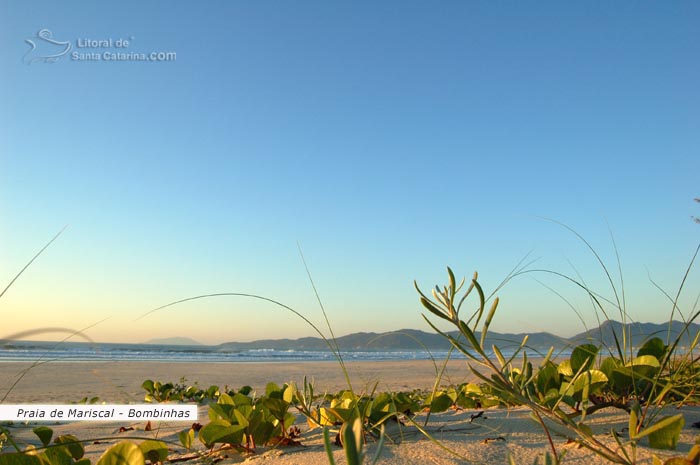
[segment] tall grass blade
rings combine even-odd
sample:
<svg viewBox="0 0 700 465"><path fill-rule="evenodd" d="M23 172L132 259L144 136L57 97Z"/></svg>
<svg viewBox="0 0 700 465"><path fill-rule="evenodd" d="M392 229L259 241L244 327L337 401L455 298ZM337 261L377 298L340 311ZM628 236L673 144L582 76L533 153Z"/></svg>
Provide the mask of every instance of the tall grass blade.
<svg viewBox="0 0 700 465"><path fill-rule="evenodd" d="M9 335L6 339L18 339L21 337L31 336L44 333L67 332L67 336L56 344L40 355L38 359L34 360L30 366L19 372L16 378L0 400L0 403L3 403L21 380L34 368L49 361L43 359L51 350L75 336L79 336L89 342L94 343L92 339L87 336L86 331L91 328L96 326L109 319L109 317L78 330L73 330L66 328L39 328Z"/></svg>
<svg viewBox="0 0 700 465"><path fill-rule="evenodd" d="M158 311L187 302L204 299L220 297L246 297L271 303L293 313L300 318L312 328L323 340L326 345L339 363L344 367L341 356L338 349L336 348L336 344L332 344L319 328L305 316L298 311L276 300L255 294L243 293L215 293L196 296L178 300L161 306L146 312L133 321L138 321ZM352 392L352 385L347 370L343 370L344 376L349 388Z"/></svg>
<svg viewBox="0 0 700 465"><path fill-rule="evenodd" d="M65 225L52 239L45 244L33 258L28 261L25 265L14 277L3 290L0 294L0 298L2 298L8 290L14 283L23 273L43 252L64 232L68 225Z"/></svg>
<svg viewBox="0 0 700 465"><path fill-rule="evenodd" d="M336 356L337 360L340 365L350 389L352 391L352 387L349 375L345 366L341 351L331 325L329 321L327 313L321 299L314 281L302 250L300 244L297 242L299 253L309 280L321 310L329 332L331 339L336 351Z"/></svg>

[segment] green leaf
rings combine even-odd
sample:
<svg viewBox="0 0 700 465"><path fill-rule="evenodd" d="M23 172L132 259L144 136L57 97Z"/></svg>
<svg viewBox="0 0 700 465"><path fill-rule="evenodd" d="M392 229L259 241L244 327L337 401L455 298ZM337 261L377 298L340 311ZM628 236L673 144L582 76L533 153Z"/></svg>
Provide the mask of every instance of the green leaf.
<svg viewBox="0 0 700 465"><path fill-rule="evenodd" d="M341 428L341 435L348 465L362 465L362 443L363 437L362 428L362 424L359 418L357 418L351 423L345 423Z"/></svg>
<svg viewBox="0 0 700 465"><path fill-rule="evenodd" d="M296 421L296 416L292 413L291 412L287 412L284 417L284 429L285 431L291 427Z"/></svg>
<svg viewBox="0 0 700 465"><path fill-rule="evenodd" d="M554 388L558 389L561 384L560 375L556 366L553 362L548 362L538 370L536 378L536 386L539 393L544 394L551 389Z"/></svg>
<svg viewBox="0 0 700 465"><path fill-rule="evenodd" d="M277 397L277 398L281 397L281 389L277 384L273 382L269 382L266 386L266 396L269 397Z"/></svg>
<svg viewBox="0 0 700 465"><path fill-rule="evenodd" d="M650 355L654 357L658 360L660 360L666 352L667 348L662 339L655 337L643 343L645 344L638 350L637 357L641 357L645 355Z"/></svg>
<svg viewBox="0 0 700 465"><path fill-rule="evenodd" d="M253 438L256 444L263 444L267 442L272 438L275 428L272 422L265 419L263 413L260 411L254 411L250 418L250 423L248 428L248 432Z"/></svg>
<svg viewBox="0 0 700 465"><path fill-rule="evenodd" d="M449 286L452 291L456 291L456 282L454 274L450 267L447 267Z"/></svg>
<svg viewBox="0 0 700 465"><path fill-rule="evenodd" d="M458 326L461 333L467 338L473 349L481 355L485 357L485 352L484 354L483 348L477 340L472 330L468 326L468 325L461 320L458 320Z"/></svg>
<svg viewBox="0 0 700 465"><path fill-rule="evenodd" d="M571 362L570 360L565 360L559 364L557 368L557 370L561 375L566 376L573 376L574 372L572 369Z"/></svg>
<svg viewBox="0 0 700 465"><path fill-rule="evenodd" d="M237 445L241 443L243 438L245 427L240 425L232 425L228 422L223 420L215 420L203 427L199 432L199 439L205 446L209 447L217 443L222 443L234 445Z"/></svg>
<svg viewBox="0 0 700 465"><path fill-rule="evenodd" d="M327 455L328 463L331 465L335 465L335 462L332 449L331 448L331 442L329 436L328 428L323 428L324 449L325 449ZM0 456L1 460L2 456Z"/></svg>
<svg viewBox="0 0 700 465"><path fill-rule="evenodd" d="M6 453L0 454L0 465L42 465L42 463L38 456L18 452L16 453Z"/></svg>
<svg viewBox="0 0 700 465"><path fill-rule="evenodd" d="M646 367L657 368L661 366L657 358L651 355L643 355L637 357L625 365L627 367Z"/></svg>
<svg viewBox="0 0 700 465"><path fill-rule="evenodd" d="M438 413L446 411L454 403L450 396L443 392L438 394L431 400L430 405L430 411L433 413Z"/></svg>
<svg viewBox="0 0 700 465"><path fill-rule="evenodd" d="M675 449L679 440L681 431L685 423L682 413L674 416L665 417L642 431L637 435L637 439L648 435L650 447L658 449Z"/></svg>
<svg viewBox="0 0 700 465"><path fill-rule="evenodd" d="M570 360L572 372L575 373L582 369L587 370L594 364L599 348L592 344L583 344L573 349Z"/></svg>
<svg viewBox="0 0 700 465"><path fill-rule="evenodd" d="M191 449L194 441L195 433L191 427L190 429L182 431L178 433L178 438L183 447L189 450Z"/></svg>
<svg viewBox="0 0 700 465"><path fill-rule="evenodd" d="M497 296L494 300L492 305L488 313L483 326L481 334L480 342L480 346L483 347L484 345L486 336L492 320L496 310L499 303L499 299Z"/></svg>
<svg viewBox="0 0 700 465"><path fill-rule="evenodd" d="M623 365L619 360L613 357L606 357L602 362L600 366L600 371L606 374L609 380L612 380L613 376L613 371Z"/></svg>
<svg viewBox="0 0 700 465"><path fill-rule="evenodd" d="M639 424L639 416L638 418L640 407L639 409L639 405L636 401L630 408L628 426L628 430L630 438L634 440L638 439L637 433L637 429Z"/></svg>
<svg viewBox="0 0 700 465"><path fill-rule="evenodd" d="M371 412L388 412L393 409L392 401L393 399L392 395L386 392L380 392L373 400L371 406Z"/></svg>
<svg viewBox="0 0 700 465"><path fill-rule="evenodd" d="M72 465L73 461L72 457L68 450L64 447L57 447L55 446L47 448L44 452L43 455L48 462L52 465Z"/></svg>
<svg viewBox="0 0 700 465"><path fill-rule="evenodd" d="M122 441L106 450L97 462L96 465L145 465L145 460L144 455L139 447L133 443L126 441Z"/></svg>
<svg viewBox="0 0 700 465"><path fill-rule="evenodd" d="M287 412L290 406L290 404L281 399L277 398L263 398L263 404L276 419L282 420Z"/></svg>
<svg viewBox="0 0 700 465"><path fill-rule="evenodd" d="M62 435L57 437L54 441L57 444L63 444L68 450L73 459L77 460L81 459L84 455L84 448L83 444L79 441L77 437L73 435Z"/></svg>
<svg viewBox="0 0 700 465"><path fill-rule="evenodd" d="M464 409L472 409L476 408L477 403L477 399L469 396L462 392L458 397L455 403L460 407Z"/></svg>
<svg viewBox="0 0 700 465"><path fill-rule="evenodd" d="M51 428L44 426L39 426L35 428L34 427L33 431L38 437L43 445L43 446L47 446L50 444L53 433L53 431Z"/></svg>
<svg viewBox="0 0 700 465"><path fill-rule="evenodd" d="M473 278L472 282L474 287L477 291L479 298L479 307L476 313L476 321L474 324L474 328L478 327L479 322L483 314L485 303L485 298L483 290L477 280Z"/></svg>
<svg viewBox="0 0 700 465"><path fill-rule="evenodd" d="M241 387L238 392L239 393L243 395L248 396L253 390L252 386L246 385L242 387Z"/></svg>
<svg viewBox="0 0 700 465"><path fill-rule="evenodd" d="M247 412L243 412L239 409L235 409L233 412L235 419L237 424L246 427L248 427L250 422L249 423L248 417L252 411L252 409L248 410Z"/></svg>
<svg viewBox="0 0 700 465"><path fill-rule="evenodd" d="M576 379L573 384L573 395L576 400L581 400L581 394L587 387L589 394L595 393L601 389L608 382L608 378L602 371L596 370L588 370L588 371L581 373Z"/></svg>
<svg viewBox="0 0 700 465"><path fill-rule="evenodd" d="M249 397L239 392L234 395L232 399L233 404L238 408L245 405L252 406L253 402L253 400Z"/></svg>
<svg viewBox="0 0 700 465"><path fill-rule="evenodd" d="M613 382L613 386L622 387L629 386L639 381L648 381L658 372L660 365L657 359L651 355L643 355L632 360L623 366L613 369L610 378Z"/></svg>
<svg viewBox="0 0 700 465"><path fill-rule="evenodd" d="M400 392L393 395L393 403L396 411L401 412L414 412L419 411L420 407L417 401L410 397L406 392Z"/></svg>
<svg viewBox="0 0 700 465"><path fill-rule="evenodd" d="M231 423L235 422L235 414L234 416L235 407L233 404L225 403L220 404L210 404L209 409L208 416L210 420L217 420L222 419Z"/></svg>
<svg viewBox="0 0 700 465"><path fill-rule="evenodd" d="M420 296L420 301L423 306L432 313L437 316L448 321L451 321L449 317L442 311L435 306L430 300L425 297Z"/></svg>
<svg viewBox="0 0 700 465"><path fill-rule="evenodd" d="M697 439L696 441L696 445L693 446L689 452L686 458L689 461L695 465L697 465L700 461L700 444L699 446Z"/></svg>
<svg viewBox="0 0 700 465"><path fill-rule="evenodd" d="M152 463L163 462L167 459L168 453L168 449L165 443L161 441L151 440L147 440L138 445L146 459L147 458Z"/></svg>
<svg viewBox="0 0 700 465"><path fill-rule="evenodd" d="M291 385L286 385L285 383L285 388L284 388L282 396L282 400L283 400L289 404L291 404L293 400L294 396L294 387Z"/></svg>
<svg viewBox="0 0 700 465"><path fill-rule="evenodd" d="M142 383L142 388L148 392L151 393L155 392L154 391L154 383L152 380L148 379Z"/></svg>

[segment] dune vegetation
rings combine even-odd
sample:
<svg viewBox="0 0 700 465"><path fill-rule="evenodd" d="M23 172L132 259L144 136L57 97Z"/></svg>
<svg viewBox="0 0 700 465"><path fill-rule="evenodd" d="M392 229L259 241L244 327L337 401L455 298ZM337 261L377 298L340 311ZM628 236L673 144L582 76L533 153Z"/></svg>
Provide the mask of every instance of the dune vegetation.
<svg viewBox="0 0 700 465"><path fill-rule="evenodd" d="M495 294L487 295L474 272L473 278L457 280L452 269L447 268L447 282L428 293L415 285L426 323L468 359L464 370L470 370L477 382L445 386L441 380L447 360L440 364L435 361L436 377L432 391L377 392L377 384L361 392L355 391L322 303L321 309L329 332L328 336L297 310L265 297L241 293L222 293L181 300L152 310L159 311L187 300L231 296L265 300L299 316L326 342L347 382L348 388L334 393L318 393L306 377L301 385L269 383L263 393L246 386L235 389L213 385L208 387L164 380L144 380L144 402L161 403L194 403L208 407L207 421L180 431L177 445L145 434L122 440L107 449L96 463L100 465L159 463L190 460L213 460L223 451L254 455L261 447L291 448L303 442L300 429L322 431L329 463L334 463L333 443L344 448L348 464L376 463L385 440L395 444L405 431L415 430L456 457L469 460L440 443L428 426L434 416L452 409L475 410L472 420L489 408L526 407L548 441L549 450L540 451L544 463L565 463L565 452L552 441L552 430L565 431L566 437L610 463L637 464L637 448L642 444L657 450L675 450L685 421L682 408L668 416L668 406L698 405L700 368L697 351L700 334L689 334L689 327L700 315L700 310L681 311L679 300L700 248L695 249L676 294L669 294L669 322L680 317L685 329L673 338L652 337L635 347L624 324L613 330L613 345L594 340L572 347L569 356L553 356L552 350L534 364L528 353L528 340L526 336L508 356L495 344L488 347L484 344L500 303ZM104 438L79 438L73 435L55 435L47 425L34 428L36 444L22 444L14 437L11 425L0 425L0 465L88 465L83 444ZM615 316L628 323L622 288L618 290L606 265L593 248L579 236L599 262L611 288L613 299L607 299L576 278L554 273L580 289L590 300L593 311L609 322ZM591 420L603 409L617 409L628 417L627 433L611 430L615 445L600 440L589 425ZM687 457L672 457L663 462L655 457L654 464L699 464L700 446L694 446ZM377 441L375 457L365 458L364 443ZM516 268L503 283L519 275L538 271ZM459 333L447 333L436 324L438 320L455 328ZM172 456L172 447L188 450L187 455ZM51 242L12 279L11 285ZM100 402L86 397L82 402ZM511 463L518 463L518 457L510 457ZM680 341L691 340L689 347Z"/></svg>

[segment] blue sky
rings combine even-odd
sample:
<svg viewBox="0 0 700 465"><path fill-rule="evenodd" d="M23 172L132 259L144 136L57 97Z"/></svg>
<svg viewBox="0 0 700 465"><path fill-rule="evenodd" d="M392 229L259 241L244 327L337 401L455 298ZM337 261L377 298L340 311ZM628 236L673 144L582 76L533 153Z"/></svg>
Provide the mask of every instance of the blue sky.
<svg viewBox="0 0 700 465"><path fill-rule="evenodd" d="M612 295L596 262L574 235L540 216L567 223L587 238L613 269L617 268L607 224L614 233L621 256L630 316L639 321L664 321L671 306L649 282L648 273L667 290L675 292L700 237L689 216L699 214L700 137L700 7L697 3L581 2L236 2L206 3L124 2L117 5L41 2L7 3L0 7L0 58L3 64L0 91L0 282L5 283L66 223L70 227L0 300L4 333L51 325L79 328L110 318L87 332L97 340L138 342L154 337L181 335L207 342L310 335L312 331L294 315L249 300L228 298L190 303L134 321L142 313L173 300L210 292L255 292L287 303L319 323L322 319L296 246L300 244L336 332L383 331L407 327L426 329L412 283L415 278L425 289L444 281L447 264L462 276L478 270L484 287L491 290L526 253L537 262L530 267L577 273L604 296ZM562 281L531 272L503 288L494 330L519 332L548 331L570 336L596 320L584 296ZM128 39L131 53L176 52L171 62L79 61L66 54L53 63L22 61L40 29L49 29L56 41L68 41L76 53L78 39ZM699 289L697 271L689 279L682 309L689 313ZM538 280L562 293L581 310L583 321ZM113 47L90 50L98 53L119 51Z"/></svg>

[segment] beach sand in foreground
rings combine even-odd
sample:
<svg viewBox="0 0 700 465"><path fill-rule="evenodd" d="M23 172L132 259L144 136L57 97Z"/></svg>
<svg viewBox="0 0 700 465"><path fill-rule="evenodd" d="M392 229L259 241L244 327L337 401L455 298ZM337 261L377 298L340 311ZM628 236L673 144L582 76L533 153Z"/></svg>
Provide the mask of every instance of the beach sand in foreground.
<svg viewBox="0 0 700 465"><path fill-rule="evenodd" d="M99 396L102 401L142 403L144 392L139 386L145 378L176 381L182 376L205 387L213 383L237 388L246 383L261 391L267 382L301 382L304 375L315 378L318 389L334 392L346 386L341 372L336 363L201 363L110 362L106 363L49 363L33 369L19 382L4 403L67 403L88 396ZM401 427L396 423L389 424L387 430L392 439L386 442L379 463L387 465L412 464L504 464L511 454L517 464L531 464L549 450L549 443L540 426L531 419L527 410L520 407L512 409L499 408L486 410L479 418L471 419L478 410L452 410L431 416L426 429L441 445L429 440L407 421ZM167 441L173 457L187 452L177 442L177 433L188 428L190 423L153 422L153 431L146 431L146 422L116 423L86 422L48 424L57 434L72 434L82 439L116 437L96 444L90 441L86 444L87 457L94 462L109 447L122 439L152 437ZM357 390L361 391L377 380L380 390L430 389L434 380L434 368L429 361L401 361L397 362L349 362L348 367ZM302 446L276 448L259 446L254 454L242 454L232 451L222 452L227 456L220 464L237 463L288 465L304 464L319 465L328 463L319 428L310 430L303 416L298 415ZM638 451L638 464L651 464L652 452L662 458L688 453L700 431L691 425L700 420L700 407L684 407L685 424L677 452L652 451L643 444ZM627 414L606 408L588 419L596 438L614 447L610 431L614 429L626 439ZM554 427L552 439L558 451L566 451L565 465L601 465L610 462L569 442L563 433ZM0 388L3 395L27 364L3 362L0 366ZM22 444L39 443L31 431L37 423L17 423L10 427L14 437ZM464 361L452 361L449 367L450 382L459 383L469 379ZM333 446L336 463L345 463L342 449ZM207 406L200 406L199 422L207 424ZM182 463L189 464L211 463L211 458L200 458ZM422 426L426 414L422 411L414 418ZM373 453L377 445L370 440L369 453ZM666 414L678 414L679 410L669 410ZM451 454L444 447L449 448L462 457ZM120 427L134 428L120 433ZM133 439L137 444L143 439Z"/></svg>
<svg viewBox="0 0 700 465"><path fill-rule="evenodd" d="M32 368L19 380L3 403L64 403L97 396L101 402L123 402L138 403L143 401L145 392L140 386L145 379L166 382L177 382L184 376L189 384L198 383L202 389L215 384L222 388L226 385L237 390L246 384L261 392L269 381L279 384L294 382L301 387L304 376L315 381L316 393L334 392L348 387L338 362L275 362L253 363L247 362L215 363L108 362L50 362ZM415 389L432 389L435 378L435 368L431 361L367 361L346 363L355 392L367 392L378 381L378 391L409 391ZM2 362L0 366L0 400L31 364L20 362ZM464 360L451 360L443 380L443 384L459 384L473 379Z"/></svg>

